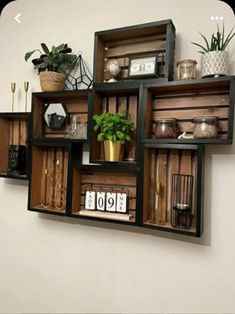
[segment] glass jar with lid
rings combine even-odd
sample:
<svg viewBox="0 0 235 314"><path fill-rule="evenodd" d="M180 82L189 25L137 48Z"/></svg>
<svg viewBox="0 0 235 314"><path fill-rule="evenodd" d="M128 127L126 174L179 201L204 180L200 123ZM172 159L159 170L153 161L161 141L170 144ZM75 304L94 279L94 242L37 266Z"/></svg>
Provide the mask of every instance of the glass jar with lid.
<svg viewBox="0 0 235 314"><path fill-rule="evenodd" d="M201 116L193 118L195 125L193 134L194 138L203 139L214 138L218 138L218 134L219 128L218 118L215 116Z"/></svg>
<svg viewBox="0 0 235 314"><path fill-rule="evenodd" d="M154 133L155 137L158 138L176 138L177 136L177 128L176 119L174 118L158 118L155 120Z"/></svg>

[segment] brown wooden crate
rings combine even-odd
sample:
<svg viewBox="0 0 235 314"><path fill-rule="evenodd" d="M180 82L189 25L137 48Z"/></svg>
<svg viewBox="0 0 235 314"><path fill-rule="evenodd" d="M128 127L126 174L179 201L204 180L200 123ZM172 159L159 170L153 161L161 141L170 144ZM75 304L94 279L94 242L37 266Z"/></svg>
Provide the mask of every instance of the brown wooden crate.
<svg viewBox="0 0 235 314"><path fill-rule="evenodd" d="M20 145L26 145L27 143L27 121L22 119L21 121L20 119L20 127L19 142Z"/></svg>
<svg viewBox="0 0 235 314"><path fill-rule="evenodd" d="M157 179L160 183L159 203L158 214L158 221L162 223L163 225L167 220L167 191L168 187L167 176L167 165L168 167L167 160L167 150L163 149L159 149L158 152L158 161L157 170L158 176L157 174L158 179Z"/></svg>
<svg viewBox="0 0 235 314"><path fill-rule="evenodd" d="M153 53L159 51L164 51L166 47L166 45L165 41L157 41L153 40L155 41L148 41L136 43L127 44L109 48L105 50L104 57L107 58L116 58L121 56L144 53L148 54L149 53Z"/></svg>
<svg viewBox="0 0 235 314"><path fill-rule="evenodd" d="M121 40L116 40L110 41L105 43L105 47L115 47L130 44L134 44L143 42L154 41L162 41L166 39L166 34L159 34L157 35L153 35L141 37L130 38Z"/></svg>
<svg viewBox="0 0 235 314"><path fill-rule="evenodd" d="M194 220L192 230L195 226L197 193L196 187L197 167L197 157L195 151L187 150L182 151L174 149L145 149L145 166L144 187L143 210L143 222L151 223L152 219L150 214L152 206L153 197L153 193L151 192L153 188L153 180L149 180L151 179L153 170L149 159L151 154L158 156L157 167L157 172L156 181L161 181L161 189L162 189L159 201L161 206L163 210L159 214L157 210L158 217L156 225L167 227L170 222L171 200L171 188L172 174L176 173L185 174L192 174L194 177L194 186L193 207L192 211L194 216ZM164 209L166 204L166 210Z"/></svg>
<svg viewBox="0 0 235 314"><path fill-rule="evenodd" d="M158 118L175 118L180 120L181 119L191 119L195 117L207 115L208 116L215 116L220 118L221 119L227 119L228 117L228 108L226 107L212 107L208 108L192 109L172 110L158 110L153 112L153 118L154 120Z"/></svg>
<svg viewBox="0 0 235 314"><path fill-rule="evenodd" d="M136 184L136 178L134 177L122 176L121 174L117 174L115 177L113 174L107 175L106 174L104 175L99 174L95 175L87 175L82 174L81 179L82 183L85 184L97 184L99 185L102 181L102 185L107 185L112 186L116 185L117 186L135 186Z"/></svg>
<svg viewBox="0 0 235 314"><path fill-rule="evenodd" d="M12 144L15 145L19 145L20 131L20 123L18 119L14 120L13 121L13 140Z"/></svg>
<svg viewBox="0 0 235 314"><path fill-rule="evenodd" d="M8 156L10 137L9 131L10 127L9 120L4 118L0 118L0 173L6 173L8 168Z"/></svg>
<svg viewBox="0 0 235 314"><path fill-rule="evenodd" d="M174 97L158 98L153 100L153 109L173 109L186 108L191 109L195 107L214 107L229 106L229 96L226 94L219 94L221 95L215 94L211 94L213 95L194 95Z"/></svg>

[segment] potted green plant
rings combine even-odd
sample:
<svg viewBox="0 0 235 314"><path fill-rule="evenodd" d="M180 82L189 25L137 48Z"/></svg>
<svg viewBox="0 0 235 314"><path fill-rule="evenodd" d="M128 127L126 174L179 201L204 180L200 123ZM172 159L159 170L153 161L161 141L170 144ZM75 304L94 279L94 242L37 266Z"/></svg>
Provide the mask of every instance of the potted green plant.
<svg viewBox="0 0 235 314"><path fill-rule="evenodd" d="M224 24L221 32L219 28L219 25L217 25L217 32L211 35L210 39L207 39L204 35L200 33L205 43L205 45L193 42L191 43L201 48L200 53L202 54L201 59L201 77L216 76L228 75L229 56L228 52L225 50L231 41L235 34L233 31L234 28L229 32L227 36L225 36L225 29Z"/></svg>
<svg viewBox="0 0 235 314"><path fill-rule="evenodd" d="M98 132L97 139L98 141L102 141L104 144L104 152L105 160L115 162L123 160L123 143L132 141L132 134L134 130L134 124L130 120L126 118L127 114L124 110L121 112L115 113L103 112L102 114L93 116L93 120L95 121L94 130Z"/></svg>
<svg viewBox="0 0 235 314"><path fill-rule="evenodd" d="M52 46L50 51L45 43L41 43L42 51L38 49L25 53L25 62L36 52L40 54L38 58L31 60L34 66L38 71L40 79L40 83L42 91L59 91L64 90L65 84L65 78L67 74L71 71L76 61L77 55L71 54L72 50L67 44L62 44L58 46Z"/></svg>

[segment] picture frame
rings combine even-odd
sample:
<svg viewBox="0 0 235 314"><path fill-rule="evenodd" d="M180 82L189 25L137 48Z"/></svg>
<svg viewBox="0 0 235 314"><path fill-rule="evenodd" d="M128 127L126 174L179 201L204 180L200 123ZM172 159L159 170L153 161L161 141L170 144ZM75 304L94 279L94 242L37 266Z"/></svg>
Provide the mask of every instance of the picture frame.
<svg viewBox="0 0 235 314"><path fill-rule="evenodd" d="M140 56L132 56L129 58L128 77L131 78L153 77L157 77L157 55L144 55Z"/></svg>

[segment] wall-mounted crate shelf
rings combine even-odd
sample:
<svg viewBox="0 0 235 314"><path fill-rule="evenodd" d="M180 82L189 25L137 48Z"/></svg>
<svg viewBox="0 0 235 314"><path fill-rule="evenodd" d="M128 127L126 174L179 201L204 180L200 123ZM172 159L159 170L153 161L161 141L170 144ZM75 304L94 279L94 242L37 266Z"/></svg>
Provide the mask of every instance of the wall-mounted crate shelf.
<svg viewBox="0 0 235 314"><path fill-rule="evenodd" d="M98 133L94 131L94 121L92 121L92 116L95 114L100 114L106 111L107 112L113 113L125 111L127 114L127 118L133 122L135 129L133 136L133 140L129 143L126 143L125 146L124 158L121 164L126 163L126 165L136 163L137 157L136 151L137 151L138 116L139 104L139 85L135 83L136 84L129 84L123 88L123 84L118 86L118 84L114 83L107 86L104 86L94 89L93 94L90 125L92 126L90 131L91 137L90 162L101 163L105 160L104 159L103 147L102 143L97 141L97 135Z"/></svg>
<svg viewBox="0 0 235 314"><path fill-rule="evenodd" d="M164 84L149 84L145 85L144 97L145 107L143 114L146 118L143 134L143 142L147 145L156 141L164 143L211 144L232 144L233 130L235 80L233 76L218 78L206 78L198 80L169 82ZM199 116L214 116L218 118L219 124L219 134L218 138L210 139L199 139L195 138L191 139L156 139L153 133L154 121L158 118L176 118L180 130L179 134L185 131L188 135L193 133L194 125L193 118Z"/></svg>
<svg viewBox="0 0 235 314"><path fill-rule="evenodd" d="M20 112L7 112L3 113L0 113L0 177L17 179L24 180L28 180L28 141L29 125L30 113ZM10 163L9 148L14 146L16 150L15 153L17 152L18 147L25 147L24 155L25 154L24 161L25 159L24 165L20 171L16 170L15 172L14 170L10 171Z"/></svg>
<svg viewBox="0 0 235 314"><path fill-rule="evenodd" d="M153 147L144 148L144 155L143 178L139 179L143 182L143 212L142 221L144 226L146 227L178 233L188 234L200 237L202 230L203 185L203 147L195 145L174 145L160 144ZM192 191L189 190L192 183ZM175 182L173 184L173 178L175 178ZM173 194L178 192L178 195Z"/></svg>
<svg viewBox="0 0 235 314"><path fill-rule="evenodd" d="M28 209L34 211L52 213L61 215L65 215L67 211L67 200L68 174L71 161L71 145L60 144L51 142L43 143L32 143L32 152L30 185L29 190L29 205Z"/></svg>
<svg viewBox="0 0 235 314"><path fill-rule="evenodd" d="M87 165L80 168L74 168L73 173L73 181L72 216L82 218L95 219L107 221L107 220L111 221L129 223L136 223L136 175L135 171L130 171L117 169L109 169L98 166ZM96 206L94 210L87 210L85 206L86 192L89 191L109 193L127 193L127 213L111 212L105 209L104 211L98 210ZM105 206L107 206L107 202L106 200Z"/></svg>
<svg viewBox="0 0 235 314"><path fill-rule="evenodd" d="M88 90L81 91L74 91L56 92L52 92L32 93L32 117L33 121L32 138L47 139L63 139L69 142L74 140L68 137L68 126L71 125L73 117L76 115L77 121L83 122L87 125L88 117L88 105L90 94ZM50 104L57 104L53 106L53 113L56 112L56 105L58 109L61 103L66 114L65 122L62 127L57 129L48 127L44 119L44 115L46 118ZM61 116L61 108L58 112ZM82 140L83 142L86 140Z"/></svg>
<svg viewBox="0 0 235 314"><path fill-rule="evenodd" d="M175 35L175 27L171 20L165 20L156 22L137 25L97 32L95 34L94 63L94 83L101 83L106 82L109 78L109 74L105 71L107 62L114 59L119 61L122 71L120 80L124 81L128 80L128 76L129 58L134 56L151 55L156 55L158 66L157 71L158 77L157 79L165 81L173 79L173 67Z"/></svg>

